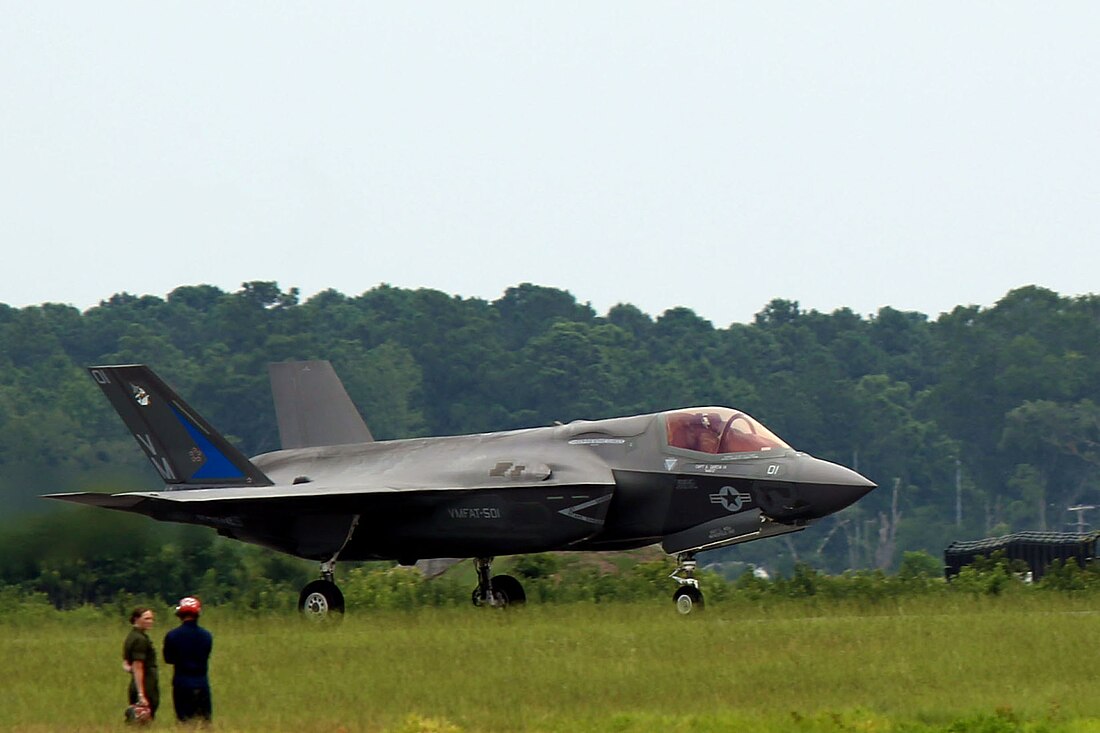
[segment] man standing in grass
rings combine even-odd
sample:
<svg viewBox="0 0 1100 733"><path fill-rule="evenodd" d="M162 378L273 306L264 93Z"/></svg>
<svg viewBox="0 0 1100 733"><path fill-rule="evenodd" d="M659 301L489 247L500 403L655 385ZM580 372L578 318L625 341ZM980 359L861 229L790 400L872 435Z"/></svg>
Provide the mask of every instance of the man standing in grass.
<svg viewBox="0 0 1100 733"><path fill-rule="evenodd" d="M180 722L199 719L209 722L212 718L212 705L208 674L208 663L213 641L211 633L198 625L198 619L202 610L200 599L191 596L181 599L176 609L176 615L180 618L181 624L166 635L164 643L164 661L174 665L173 686L173 701L177 717Z"/></svg>

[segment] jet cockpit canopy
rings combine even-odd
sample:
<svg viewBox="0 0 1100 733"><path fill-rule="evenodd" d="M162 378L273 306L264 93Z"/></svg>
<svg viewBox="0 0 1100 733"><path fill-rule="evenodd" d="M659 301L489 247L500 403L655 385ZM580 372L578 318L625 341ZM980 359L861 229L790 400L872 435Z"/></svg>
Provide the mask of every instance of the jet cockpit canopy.
<svg viewBox="0 0 1100 733"><path fill-rule="evenodd" d="M788 445L761 423L745 413L725 407L702 407L664 413L667 433L667 443L671 447L712 454L746 453L785 449L791 449Z"/></svg>

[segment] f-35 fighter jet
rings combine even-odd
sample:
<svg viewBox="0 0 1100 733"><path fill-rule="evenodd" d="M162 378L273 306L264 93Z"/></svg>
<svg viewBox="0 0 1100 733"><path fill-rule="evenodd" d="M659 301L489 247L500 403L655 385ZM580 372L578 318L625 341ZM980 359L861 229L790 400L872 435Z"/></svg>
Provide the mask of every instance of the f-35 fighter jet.
<svg viewBox="0 0 1100 733"><path fill-rule="evenodd" d="M703 407L494 433L375 442L328 361L272 363L270 371L282 449L247 459L145 365L101 366L89 369L165 483L164 490L113 494L81 493L50 494L48 498L143 514L158 520L209 526L225 536L320 562L320 578L302 589L298 608L310 616L344 611L343 595L333 581L336 560L396 560L405 565L435 558L475 558L478 582L471 595L475 605L503 606L525 602L523 586L512 576L490 573L495 556L554 551L617 551L657 544L677 558L675 606L684 615L702 607L704 599L694 572L697 552L797 531L849 505L876 487L874 483L852 470L796 451L750 415L726 407Z"/></svg>

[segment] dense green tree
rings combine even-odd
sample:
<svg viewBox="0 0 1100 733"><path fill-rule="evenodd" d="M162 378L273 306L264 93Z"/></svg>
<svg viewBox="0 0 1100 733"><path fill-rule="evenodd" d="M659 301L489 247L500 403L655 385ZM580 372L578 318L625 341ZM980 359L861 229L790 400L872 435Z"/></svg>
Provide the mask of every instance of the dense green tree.
<svg viewBox="0 0 1100 733"><path fill-rule="evenodd" d="M1066 507L1100 501L1100 295L1067 298L1035 285L1011 291L992 307L961 306L935 319L886 307L866 319L844 307L831 313L803 310L798 302L778 299L765 305L751 323L718 328L686 307L674 307L654 318L629 304L617 304L602 317L567 291L522 282L494 301L379 285L353 297L329 289L301 302L297 289L255 280L230 293L209 285L182 285L163 298L117 293L83 312L57 303L16 309L0 303L0 483L6 515L46 507L34 496L50 491L93 488L115 490L156 486L156 477L85 371L89 364L147 362L204 415L250 454L279 446L266 366L274 360L330 359L377 438L394 438L495 430L696 405L727 404L752 413L801 451L856 467L883 487L852 508L823 521L814 531L732 548L725 556L792 571L798 561L835 571L894 562L907 550L938 554L949 540L1026 528L1062 529L1075 518ZM62 543L62 556L24 536L5 545L15 563L59 598L98 598L97 577L121 587L132 584L131 569L90 559L67 566L88 549ZM184 554L191 574L171 581L215 585L264 570L265 561L206 546L213 533L196 528L199 539L139 535L169 576ZM117 531L113 522L82 512L88 532ZM69 532L68 527L42 525L40 532ZM107 542L108 555L126 549Z"/></svg>
<svg viewBox="0 0 1100 733"><path fill-rule="evenodd" d="M528 341L532 335L545 331L552 323L559 320L589 324L595 319L595 313L589 304L580 305L569 292L523 282L520 286L508 288L500 299L492 303L499 317L507 348L518 348Z"/></svg>
<svg viewBox="0 0 1100 733"><path fill-rule="evenodd" d="M422 388L422 374L420 366L405 347L388 342L367 350L354 341L339 341L328 354L350 396L364 417L375 438L379 440L419 436L425 433L425 418L417 406Z"/></svg>

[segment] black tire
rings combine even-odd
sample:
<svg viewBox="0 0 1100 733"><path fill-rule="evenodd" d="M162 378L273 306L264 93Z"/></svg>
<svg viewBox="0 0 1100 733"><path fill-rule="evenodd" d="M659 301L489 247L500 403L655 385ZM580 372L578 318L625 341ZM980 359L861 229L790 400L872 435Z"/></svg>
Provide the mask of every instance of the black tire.
<svg viewBox="0 0 1100 733"><path fill-rule="evenodd" d="M315 580L305 586L299 595L298 608L302 616L311 620L321 621L330 619L334 620L342 618L345 610L345 603L343 595L339 588L332 582L324 580Z"/></svg>
<svg viewBox="0 0 1100 733"><path fill-rule="evenodd" d="M676 591L673 596L673 600L676 605L677 612L682 615L689 615L693 613L703 612L705 605L703 595L699 589L692 586L683 586Z"/></svg>
<svg viewBox="0 0 1100 733"><path fill-rule="evenodd" d="M500 594L504 598L505 606L518 605L523 605L526 601L526 595L522 585L515 577L508 575L497 575L492 578L491 582L494 592Z"/></svg>

